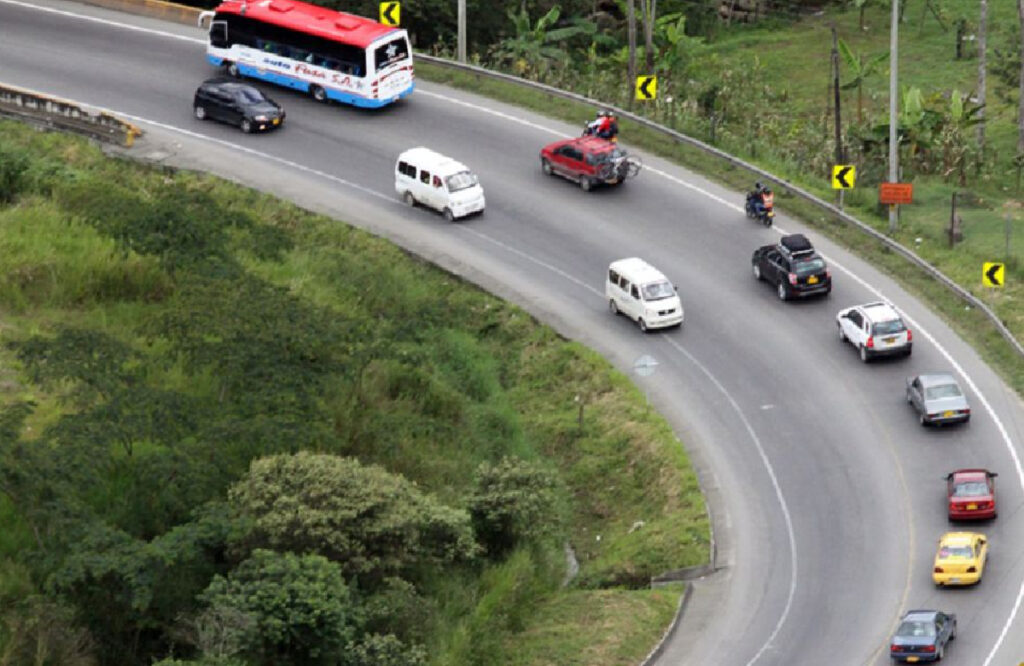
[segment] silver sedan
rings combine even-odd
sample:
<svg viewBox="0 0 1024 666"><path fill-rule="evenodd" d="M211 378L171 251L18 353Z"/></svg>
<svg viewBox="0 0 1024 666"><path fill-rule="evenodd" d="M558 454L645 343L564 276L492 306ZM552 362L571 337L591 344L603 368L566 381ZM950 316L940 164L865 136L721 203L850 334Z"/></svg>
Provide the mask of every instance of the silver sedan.
<svg viewBox="0 0 1024 666"><path fill-rule="evenodd" d="M971 410L967 398L951 373L927 373L906 379L906 399L918 412L921 425L969 422Z"/></svg>

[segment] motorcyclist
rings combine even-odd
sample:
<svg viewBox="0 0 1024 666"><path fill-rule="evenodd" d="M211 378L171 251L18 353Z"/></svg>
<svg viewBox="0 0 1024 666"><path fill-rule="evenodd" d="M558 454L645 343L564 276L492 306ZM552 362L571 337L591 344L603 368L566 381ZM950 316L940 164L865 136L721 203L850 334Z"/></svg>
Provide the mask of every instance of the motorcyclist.
<svg viewBox="0 0 1024 666"><path fill-rule="evenodd" d="M752 211L754 215L759 217L763 215L768 211L773 209L774 194L770 188L759 181L755 183L755 189L747 194L748 209Z"/></svg>
<svg viewBox="0 0 1024 666"><path fill-rule="evenodd" d="M618 132L618 127L616 119L614 115L611 111L603 110L599 110L595 119L588 124L584 134L597 136L606 139L614 139Z"/></svg>

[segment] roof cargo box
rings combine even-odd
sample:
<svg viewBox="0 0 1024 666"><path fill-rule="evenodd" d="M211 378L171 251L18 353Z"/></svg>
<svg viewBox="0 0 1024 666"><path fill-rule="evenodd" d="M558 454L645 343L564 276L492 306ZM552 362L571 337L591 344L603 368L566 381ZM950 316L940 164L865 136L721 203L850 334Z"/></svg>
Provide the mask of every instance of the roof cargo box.
<svg viewBox="0 0 1024 666"><path fill-rule="evenodd" d="M792 254L807 252L813 252L813 247L809 240L802 234L790 234L782 237L779 242L780 246L789 253Z"/></svg>

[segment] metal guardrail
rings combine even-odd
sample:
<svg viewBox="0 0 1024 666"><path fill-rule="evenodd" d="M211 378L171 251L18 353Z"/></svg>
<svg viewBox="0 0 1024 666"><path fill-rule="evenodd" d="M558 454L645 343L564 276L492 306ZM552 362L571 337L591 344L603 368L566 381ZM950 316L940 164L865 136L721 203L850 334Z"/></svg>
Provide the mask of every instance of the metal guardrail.
<svg viewBox="0 0 1024 666"><path fill-rule="evenodd" d="M33 91L6 85L0 84L0 114L52 128L57 128L74 132L102 141L128 146L132 145L136 137L141 135L141 131L135 126L107 112L89 110L75 103Z"/></svg>
<svg viewBox="0 0 1024 666"><path fill-rule="evenodd" d="M989 306L908 248L897 242L865 223L789 181L764 170L703 142L631 112L585 96L507 74L416 52L416 58L435 65L447 67L533 89L555 96L596 107L614 110L618 116L671 138L676 142L688 145L755 174L782 187L824 211L853 226L882 243L916 265L972 306L983 312L992 322L1006 341L1024 358L1024 347Z"/></svg>

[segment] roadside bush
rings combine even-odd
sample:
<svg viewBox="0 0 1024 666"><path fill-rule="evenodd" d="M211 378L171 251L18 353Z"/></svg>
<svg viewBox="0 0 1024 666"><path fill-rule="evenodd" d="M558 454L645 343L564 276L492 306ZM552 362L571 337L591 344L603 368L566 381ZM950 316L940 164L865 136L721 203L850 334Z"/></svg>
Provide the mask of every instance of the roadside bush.
<svg viewBox="0 0 1024 666"><path fill-rule="evenodd" d="M476 489L469 500L470 510L478 539L485 547L491 558L502 558L514 549L530 542L536 542L562 535L564 528L564 496L561 482L554 472L537 464L514 458L506 457L496 465L482 463L476 472Z"/></svg>
<svg viewBox="0 0 1024 666"><path fill-rule="evenodd" d="M19 195L25 182L25 174L31 163L27 151L21 148L0 144L0 203L9 203L14 201L15 197Z"/></svg>
<svg viewBox="0 0 1024 666"><path fill-rule="evenodd" d="M355 459L301 452L295 455L280 455L254 461L247 476L229 491L229 500L236 511L254 525L247 541L251 547L321 554L340 564L348 575L363 575L373 579L416 567L472 558L477 550L467 513L446 506L418 490L414 484L377 466L364 466Z"/></svg>

